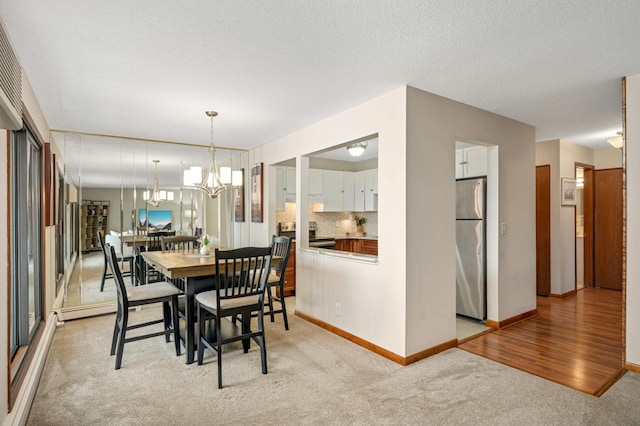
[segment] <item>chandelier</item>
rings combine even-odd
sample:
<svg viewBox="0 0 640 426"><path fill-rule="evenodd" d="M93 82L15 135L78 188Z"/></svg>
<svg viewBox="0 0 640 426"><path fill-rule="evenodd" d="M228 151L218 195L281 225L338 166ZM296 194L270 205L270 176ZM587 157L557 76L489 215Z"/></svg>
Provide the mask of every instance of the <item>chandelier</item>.
<svg viewBox="0 0 640 426"><path fill-rule="evenodd" d="M231 188L242 184L242 171L232 171L230 167L222 167L218 169L216 158L216 149L213 140L213 118L219 114L215 111L205 111L206 115L211 118L211 139L209 149L211 157L208 173L203 176L201 166L191 166L190 169L184 170L183 181L185 186L201 190L207 194L210 198L214 199L222 192Z"/></svg>
<svg viewBox="0 0 640 426"><path fill-rule="evenodd" d="M167 201L173 201L174 195L172 191L159 190L159 183L157 175L157 167L160 160L152 160L155 165L155 172L153 192L147 191L149 190L143 192L143 199L155 207L159 206L163 203Z"/></svg>

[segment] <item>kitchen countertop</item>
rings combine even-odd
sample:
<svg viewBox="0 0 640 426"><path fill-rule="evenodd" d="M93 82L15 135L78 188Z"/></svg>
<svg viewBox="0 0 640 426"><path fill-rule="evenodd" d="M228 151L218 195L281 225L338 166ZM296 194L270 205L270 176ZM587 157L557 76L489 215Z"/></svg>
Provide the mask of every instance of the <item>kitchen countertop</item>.
<svg viewBox="0 0 640 426"><path fill-rule="evenodd" d="M327 235L317 236L318 239L323 238L345 239L359 239L378 240L378 236L377 235L369 234L360 235L346 234L337 234L335 235Z"/></svg>

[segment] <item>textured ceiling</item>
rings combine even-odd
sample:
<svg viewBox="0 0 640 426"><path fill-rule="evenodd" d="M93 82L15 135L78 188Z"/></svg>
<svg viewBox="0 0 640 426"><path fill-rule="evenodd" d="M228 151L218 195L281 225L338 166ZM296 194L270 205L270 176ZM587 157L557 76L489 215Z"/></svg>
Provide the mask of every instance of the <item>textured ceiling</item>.
<svg viewBox="0 0 640 426"><path fill-rule="evenodd" d="M231 147L250 149L406 84L536 126L536 140L560 138L594 147L606 146L604 141L622 128L620 77L640 73L640 2L634 0L585 1L581 0L548 1L504 0L393 1L379 0L287 1L65 0L54 1L1 0L0 12L51 128L201 144L209 143L209 120L203 112L212 109L221 112L216 121L216 144Z"/></svg>

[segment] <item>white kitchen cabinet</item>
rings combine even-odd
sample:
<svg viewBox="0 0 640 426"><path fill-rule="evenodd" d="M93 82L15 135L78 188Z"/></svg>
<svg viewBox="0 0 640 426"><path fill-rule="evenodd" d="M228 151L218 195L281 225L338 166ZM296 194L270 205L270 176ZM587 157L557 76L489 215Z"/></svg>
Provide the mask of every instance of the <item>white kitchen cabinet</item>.
<svg viewBox="0 0 640 426"><path fill-rule="evenodd" d="M343 174L341 171L325 170L323 172L324 203L324 207L323 211L328 212L333 212L342 211L342 194Z"/></svg>
<svg viewBox="0 0 640 426"><path fill-rule="evenodd" d="M285 167L285 181L284 179L285 187L284 186L285 193L285 201L295 202L296 198L296 167Z"/></svg>
<svg viewBox="0 0 640 426"><path fill-rule="evenodd" d="M354 207L353 211L377 211L378 183L378 176L377 169L372 169L354 173L354 190L355 196Z"/></svg>
<svg viewBox="0 0 640 426"><path fill-rule="evenodd" d="M286 202L295 202L296 198L296 179L295 175L296 170L295 167L276 166L276 211L286 211Z"/></svg>
<svg viewBox="0 0 640 426"><path fill-rule="evenodd" d="M286 211L285 202L285 167L278 166L275 167L276 179L276 191L275 195L276 203L276 211Z"/></svg>
<svg viewBox="0 0 640 426"><path fill-rule="evenodd" d="M457 149L456 152L456 179L473 177L486 176L487 172L487 147L478 145L469 147Z"/></svg>
<svg viewBox="0 0 640 426"><path fill-rule="evenodd" d="M342 172L342 206L341 211L354 211L355 207L355 177L353 172Z"/></svg>
<svg viewBox="0 0 640 426"><path fill-rule="evenodd" d="M309 169L309 183L308 192L310 196L321 196L324 194L323 187L323 170L317 169Z"/></svg>
<svg viewBox="0 0 640 426"><path fill-rule="evenodd" d="M354 173L350 172L327 170L323 170L323 187L324 191L323 198L323 212L331 212L354 211Z"/></svg>

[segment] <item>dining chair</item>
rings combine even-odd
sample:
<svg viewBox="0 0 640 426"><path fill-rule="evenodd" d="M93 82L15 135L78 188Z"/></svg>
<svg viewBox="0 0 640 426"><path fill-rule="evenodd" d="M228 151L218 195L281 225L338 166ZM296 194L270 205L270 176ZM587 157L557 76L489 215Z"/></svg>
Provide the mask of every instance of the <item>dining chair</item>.
<svg viewBox="0 0 640 426"><path fill-rule="evenodd" d="M164 275L159 271L149 266L141 255L141 253L146 251L146 246L135 246L135 272L134 276L135 280L135 286L145 285L151 283L165 281Z"/></svg>
<svg viewBox="0 0 640 426"><path fill-rule="evenodd" d="M191 250L196 247L198 237L185 235L181 235L177 236L164 236L161 238L162 252L183 252ZM184 291L186 278L178 278L174 279L166 279L169 281L180 289ZM180 308L179 310L180 316L183 316L184 310L184 300L179 301Z"/></svg>
<svg viewBox="0 0 640 426"><path fill-rule="evenodd" d="M162 237L173 236L175 235L175 231L158 231L156 232L148 232L146 236L147 239L146 244L146 251L162 251Z"/></svg>
<svg viewBox="0 0 640 426"><path fill-rule="evenodd" d="M194 236L198 237L198 241L199 240L200 238L203 234L203 228L201 227L196 227L194 230ZM199 241L196 243L195 248L199 248L200 244L200 242Z"/></svg>
<svg viewBox="0 0 640 426"><path fill-rule="evenodd" d="M273 251L272 255L282 259L278 262L272 261L273 266L267 281L266 288L266 297L264 315L269 315L272 323L274 321L274 315L281 313L283 316L285 330L289 330L284 291L285 273L287 266L290 252L291 238L284 236L278 236L272 235L272 243ZM274 309L274 302L281 304L279 309Z"/></svg>
<svg viewBox="0 0 640 426"><path fill-rule="evenodd" d="M198 237L194 236L182 235L177 236L161 236L161 246L163 251L185 251L190 250L196 248Z"/></svg>
<svg viewBox="0 0 640 426"><path fill-rule="evenodd" d="M108 273L108 254L106 250L105 236L103 235L101 231L97 231L97 237L101 251L102 251L104 263L103 268L100 287L100 292L103 292L106 278L114 278L112 270ZM116 249L114 245L112 246L116 251L118 262L129 262L129 270L122 273L125 276L130 276L131 278L132 285L134 285L134 254L121 254L119 244Z"/></svg>
<svg viewBox="0 0 640 426"><path fill-rule="evenodd" d="M218 379L218 388L222 388L222 345L242 340L244 354L248 352L251 338L257 343L260 349L262 373L267 374L266 348L263 318L264 292L270 269L272 247L245 247L231 250L215 250L216 266L215 289L199 293L195 296L198 327L197 339L198 365L202 365L205 346L217 353ZM213 333L206 334L206 323L213 318ZM251 318L254 313L257 314L257 329L251 330ZM236 319L241 323L236 325Z"/></svg>
<svg viewBox="0 0 640 426"><path fill-rule="evenodd" d="M113 246L107 245L106 249L110 254L108 258L116 282L117 296L117 311L110 355L116 355L115 370L121 369L124 344L134 341L164 335L166 342L170 342L170 337L173 333L176 355L180 356L180 343L179 324L177 307L178 297L182 292L168 282L161 282L144 286L126 288L119 268L117 255ZM162 303L163 318L133 325L129 325L129 310L134 307L152 304ZM150 332L146 334L137 334L133 337L126 338L127 331L161 323L165 324L162 331Z"/></svg>

